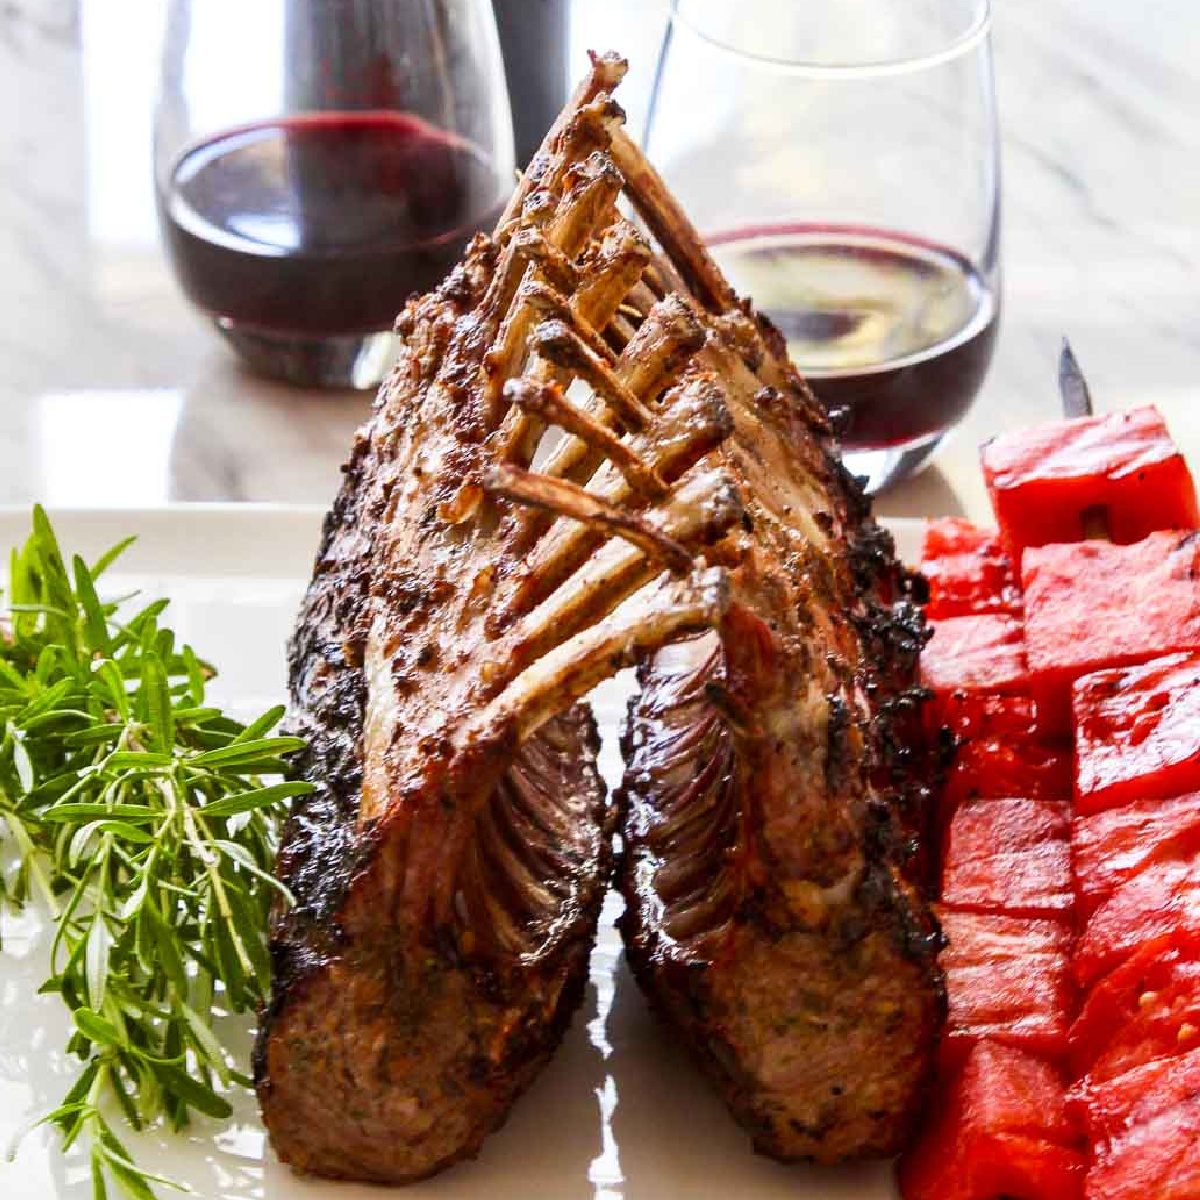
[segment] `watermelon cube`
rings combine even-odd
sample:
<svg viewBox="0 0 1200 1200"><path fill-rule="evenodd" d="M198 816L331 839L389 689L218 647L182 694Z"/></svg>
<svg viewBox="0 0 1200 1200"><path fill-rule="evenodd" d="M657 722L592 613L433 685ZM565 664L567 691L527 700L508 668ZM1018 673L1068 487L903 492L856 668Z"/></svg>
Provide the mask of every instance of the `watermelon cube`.
<svg viewBox="0 0 1200 1200"><path fill-rule="evenodd" d="M1004 554L1004 546L996 531L984 528L962 518L946 517L932 519L926 522L923 537L921 557L923 563L940 558L975 553Z"/></svg>
<svg viewBox="0 0 1200 1200"><path fill-rule="evenodd" d="M1073 908L1070 868L1070 806L1068 802L1019 799L972 800L961 805L952 818L946 835L942 881L942 902L946 906L965 911L1031 916L1066 916Z"/></svg>
<svg viewBox="0 0 1200 1200"><path fill-rule="evenodd" d="M1173 946L1168 935L1146 940L1121 964L1097 982L1088 995L1069 1033L1069 1050L1074 1074L1087 1077L1090 1082L1102 1082L1151 1060L1200 1046L1200 1030L1189 1034L1186 1016L1187 997L1200 991L1200 964L1195 951Z"/></svg>
<svg viewBox="0 0 1200 1200"><path fill-rule="evenodd" d="M1090 917L1077 946L1073 966L1078 983L1086 987L1119 965L1145 942L1165 938L1175 946L1200 947L1200 857L1169 859L1149 867L1116 890Z"/></svg>
<svg viewBox="0 0 1200 1200"><path fill-rule="evenodd" d="M1109 535L1115 543L1132 543L1159 529L1195 529L1200 523L1195 487L1186 463L1171 439L1160 414L1151 406L1117 413L1057 422L1002 435L983 445L981 456L984 476L1000 530L1015 560L1026 547L1083 540L1085 512L1105 508Z"/></svg>
<svg viewBox="0 0 1200 1200"><path fill-rule="evenodd" d="M1078 1145L1081 1131L1067 1108L1067 1090L1064 1079L1057 1067L1012 1048L983 1041L969 1054L958 1082L959 1109L973 1125L996 1132L1031 1138L1068 1148Z"/></svg>
<svg viewBox="0 0 1200 1200"><path fill-rule="evenodd" d="M1071 685L1081 676L1106 668L1134 664L1174 652L1200 648L1200 533L1159 532L1131 545L1114 545L1098 541L1036 547L1024 553L1021 572L1025 597L1025 648L1041 728L1050 733L1066 733L1071 727Z"/></svg>
<svg viewBox="0 0 1200 1200"><path fill-rule="evenodd" d="M1198 1200L1200 1196L1200 1095L1196 1090L1200 1085L1195 1078L1175 1079L1183 1067L1174 1072L1165 1072L1166 1080L1159 1082L1159 1091L1144 1095L1135 1109L1151 1109L1166 1105L1144 1120L1132 1115L1108 1140L1096 1147L1085 1183L1085 1200ZM1169 1097L1185 1087L1193 1090L1175 1103L1169 1103ZM1136 1087L1149 1081L1134 1078L1127 1086ZM1119 1109L1123 1100L1119 1097L1112 1106Z"/></svg>
<svg viewBox="0 0 1200 1200"><path fill-rule="evenodd" d="M1047 1058L1060 1059L1065 1056L1074 994L1065 953L1060 957L1026 955L1001 963L946 965L945 972L949 1003L941 1057L943 1064L952 1067L971 1046L986 1038Z"/></svg>
<svg viewBox="0 0 1200 1200"><path fill-rule="evenodd" d="M929 596L926 612L929 619L938 620L961 616L997 613L1019 617L1023 609L1015 573L1007 558L998 558L977 554L969 554L923 562L921 571L927 581Z"/></svg>
<svg viewBox="0 0 1200 1200"><path fill-rule="evenodd" d="M933 635L921 655L921 673L924 684L936 692L1018 693L1027 692L1029 675L1026 660L1022 623L1012 617L999 614L954 617L931 623Z"/></svg>
<svg viewBox="0 0 1200 1200"><path fill-rule="evenodd" d="M1078 680L1073 693L1075 725L1077 810L1082 816L1139 799L1173 796L1200 789L1200 654L1181 654L1158 659L1139 666L1098 672Z"/></svg>
<svg viewBox="0 0 1200 1200"><path fill-rule="evenodd" d="M1148 1062L1102 1083L1084 1082L1071 1089L1069 1109L1085 1129L1093 1150L1093 1164L1087 1180L1087 1196L1116 1200L1178 1200L1200 1194L1195 1190L1200 1181L1200 1159L1194 1149L1200 1142L1200 1050L1176 1057Z"/></svg>
<svg viewBox="0 0 1200 1200"><path fill-rule="evenodd" d="M1150 865L1168 858L1200 853L1200 796L1199 792L1164 800L1142 800L1074 820L1072 831L1072 867L1077 903L1081 915L1086 918L1116 889Z"/></svg>
<svg viewBox="0 0 1200 1200"><path fill-rule="evenodd" d="M1021 600L1015 572L998 536L954 517L930 522L926 527L921 568L929 587L927 616L937 620L958 616L997 612L1020 616Z"/></svg>
<svg viewBox="0 0 1200 1200"><path fill-rule="evenodd" d="M1188 1053L1147 1062L1100 1082L1089 1080L1080 1081L1070 1089L1062 1116L1070 1127L1078 1127L1085 1131L1088 1139L1101 1154L1126 1129L1143 1123L1200 1093L1200 1047Z"/></svg>
<svg viewBox="0 0 1200 1200"><path fill-rule="evenodd" d="M1030 696L981 693L969 691L956 691L938 694L933 702L926 706L925 715L930 732L947 727L959 740L982 739L1010 736L1020 737L1032 734L1036 722L1034 705Z"/></svg>
<svg viewBox="0 0 1200 1200"><path fill-rule="evenodd" d="M1180 977L1156 992L1144 992L1139 998L1142 1006L1126 1027L1121 1028L1109 1043L1104 1052L1092 1065L1085 1079L1090 1083L1099 1083L1150 1062L1172 1059L1182 1053L1200 1048L1200 982L1195 963L1190 963L1187 977Z"/></svg>
<svg viewBox="0 0 1200 1200"><path fill-rule="evenodd" d="M1053 1067L1010 1048L984 1042L973 1048L955 1082L940 1096L931 1118L914 1145L898 1162L898 1177L903 1200L994 1200L998 1196L1018 1197L1022 1200L1069 1200L1080 1195L1084 1159L1076 1148L1077 1134L1067 1117L1064 1083Z"/></svg>
<svg viewBox="0 0 1200 1200"><path fill-rule="evenodd" d="M1001 737L973 740L960 747L955 762L948 773L943 793L943 811L948 814L961 802L974 798L1000 798L1017 797L1034 800L1068 800L1072 791L1073 764L1069 751L1040 743L1030 738Z"/></svg>
<svg viewBox="0 0 1200 1200"><path fill-rule="evenodd" d="M1068 961L1071 939L1069 928L1059 921L954 911L941 906L938 912L949 944L940 957L945 976L950 1009L941 1053L944 1065L951 1068L979 1041L991 1040L1043 1057L1058 1058L1065 1054L1075 996Z"/></svg>
<svg viewBox="0 0 1200 1200"><path fill-rule="evenodd" d="M1200 1126L1200 1101L1171 1111L1147 1125L1137 1127L1122 1138L1119 1146L1090 1168L1085 1180L1084 1200L1200 1200L1200 1139L1196 1134Z"/></svg>

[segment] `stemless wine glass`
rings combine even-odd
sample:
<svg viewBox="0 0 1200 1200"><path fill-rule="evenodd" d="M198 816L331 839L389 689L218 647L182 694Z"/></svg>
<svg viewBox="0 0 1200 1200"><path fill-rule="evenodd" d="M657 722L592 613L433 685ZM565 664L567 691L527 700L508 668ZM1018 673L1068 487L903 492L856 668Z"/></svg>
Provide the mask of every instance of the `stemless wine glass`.
<svg viewBox="0 0 1200 1200"><path fill-rule="evenodd" d="M489 0L170 0L155 137L155 169L160 222L171 261L187 294L249 365L265 374L305 385L372 388L390 365L392 321L409 294L436 286L475 232L492 227L513 185L512 126L495 22Z"/></svg>
<svg viewBox="0 0 1200 1200"><path fill-rule="evenodd" d="M733 283L780 326L796 364L831 410L841 410L843 457L873 492L922 467L971 405L991 360L999 311L999 162L989 35L991 16L988 0L841 0L833 5L782 4L774 0L673 0L646 131L646 146Z"/></svg>

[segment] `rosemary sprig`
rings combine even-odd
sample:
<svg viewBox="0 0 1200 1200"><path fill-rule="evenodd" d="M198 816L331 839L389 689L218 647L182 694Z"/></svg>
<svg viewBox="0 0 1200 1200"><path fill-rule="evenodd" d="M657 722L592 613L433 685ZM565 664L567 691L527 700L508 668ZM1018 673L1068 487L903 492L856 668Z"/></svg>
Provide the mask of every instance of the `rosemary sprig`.
<svg viewBox="0 0 1200 1200"><path fill-rule="evenodd" d="M118 1109L136 1130L161 1118L179 1129L194 1111L217 1117L231 1115L224 1089L249 1083L213 1032L213 1016L252 1009L265 994L270 979L265 937L268 909L283 888L270 875L275 845L275 817L288 799L310 790L307 784L287 780L287 756L303 746L300 738L271 736L284 711L277 707L246 726L205 703L205 688L213 670L159 622L168 602L158 599L125 619L125 605L100 600L96 581L128 543L116 547L90 568L76 555L68 570L46 513L36 507L29 541L11 555L7 618L0 614L0 833L15 851L16 869L0 870L0 900L19 909L36 889L54 918L49 977L40 991L58 994L73 1016L74 1031L66 1048L85 1064L60 1106L43 1119L61 1129L65 1148L86 1137L96 1200L105 1200L109 1181L135 1200L153 1197L152 1184L169 1182L140 1169L120 1141L108 1115Z"/></svg>

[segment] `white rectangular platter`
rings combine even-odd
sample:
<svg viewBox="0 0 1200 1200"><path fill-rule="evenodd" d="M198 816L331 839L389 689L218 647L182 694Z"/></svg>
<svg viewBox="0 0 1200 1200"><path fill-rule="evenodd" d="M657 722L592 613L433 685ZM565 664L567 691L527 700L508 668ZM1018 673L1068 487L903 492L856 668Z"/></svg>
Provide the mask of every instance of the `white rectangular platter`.
<svg viewBox="0 0 1200 1200"><path fill-rule="evenodd" d="M592 961L590 987L561 1049L501 1130L486 1143L478 1159L404 1192L417 1200L891 1200L896 1195L889 1164L830 1169L780 1166L752 1154L748 1140L693 1068L652 1019L625 966L614 922L621 902L610 894ZM127 535L139 538L106 582L114 595L136 587L170 598L169 623L221 672L213 698L251 715L285 698L285 644L316 548L322 512L314 508L197 505L148 510L77 510L51 514L65 550L91 559ZM62 1054L68 1024L58 998L34 994L45 975L45 928L36 916L3 919L4 940L0 955L0 1146L61 1100L79 1065ZM275 1160L265 1139L252 1096L234 1096L235 1118L220 1124L201 1119L181 1136L153 1131L127 1139L140 1164L185 1183L204 1200L380 1200L380 1189L299 1179ZM0 1161L0 1197L4 1200L82 1200L92 1194L82 1155L61 1155L55 1133L38 1129L25 1137L13 1162ZM611 789L620 779L616 740L628 685L619 679L592 697L604 741L601 764ZM28 533L29 512L0 509L0 562ZM912 562L919 552L919 522L892 522L900 554ZM242 1026L226 1033L248 1051L250 1031Z"/></svg>

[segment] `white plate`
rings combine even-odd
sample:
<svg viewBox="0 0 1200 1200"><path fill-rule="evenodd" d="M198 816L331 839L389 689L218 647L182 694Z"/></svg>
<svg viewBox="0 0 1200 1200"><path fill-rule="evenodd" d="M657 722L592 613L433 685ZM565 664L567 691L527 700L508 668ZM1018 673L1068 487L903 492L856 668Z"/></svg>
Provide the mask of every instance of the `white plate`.
<svg viewBox="0 0 1200 1200"><path fill-rule="evenodd" d="M767 1200L891 1200L895 1195L889 1164L833 1169L783 1167L757 1157L712 1092L653 1021L622 960L613 920L621 903L610 895L591 969L591 985L561 1049L500 1132L487 1141L479 1159L407 1190L407 1196L457 1200L480 1197L532 1200ZM92 558L126 535L139 537L108 583L114 591L134 585L171 598L171 625L222 670L213 695L235 709L256 712L284 698L284 643L310 569L322 513L316 508L204 505L148 510L80 510L52 514L65 550ZM45 942L36 918L5 918L0 964L0 1143L60 1101L78 1067L62 1055L67 1026L60 1000L34 995L44 976ZM252 1096L236 1096L234 1121L220 1124L201 1119L183 1136L152 1132L127 1139L140 1164L186 1183L204 1200L379 1200L379 1189L298 1179L276 1161L266 1143ZM13 1164L0 1164L0 1196L7 1200L81 1200L91 1194L80 1154L61 1155L55 1135L42 1129L26 1136ZM620 772L614 736L625 706L620 683L594 698L606 745L601 764L611 788ZM28 534L28 512L0 509L0 556ZM919 522L891 521L901 555L914 561L919 551Z"/></svg>

